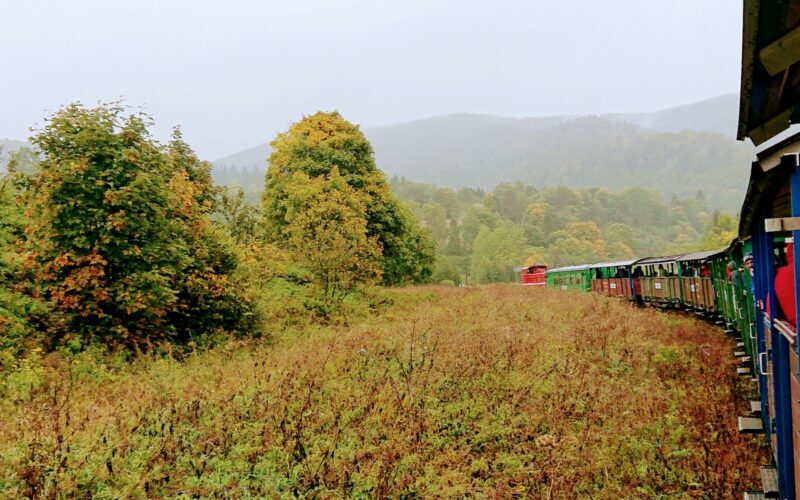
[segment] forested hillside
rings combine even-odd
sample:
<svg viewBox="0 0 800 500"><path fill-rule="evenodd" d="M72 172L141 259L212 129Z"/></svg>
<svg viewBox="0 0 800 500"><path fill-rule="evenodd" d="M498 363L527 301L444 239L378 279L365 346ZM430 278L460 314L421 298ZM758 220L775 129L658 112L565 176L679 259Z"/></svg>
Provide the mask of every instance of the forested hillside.
<svg viewBox="0 0 800 500"><path fill-rule="evenodd" d="M667 202L658 191L639 188L626 188L618 191L596 188L574 190L563 186L543 189L518 183L499 185L493 192L474 189L452 190L431 185L415 183L396 177L390 180L394 192L408 204L436 240L439 255L434 280L439 281L497 282L513 280L513 267L536 262L559 266L717 248L727 244L737 234L735 217L709 209L705 194L699 190L690 198L674 197Z"/></svg>
<svg viewBox="0 0 800 500"><path fill-rule="evenodd" d="M738 210L746 185L751 157L750 148L718 134L686 131L675 133L649 131L632 125L595 117L587 117L568 121L547 129L532 131L507 126L486 128L479 133L461 136L456 141L444 136L431 148L413 148L407 142L394 140L392 129L372 134L378 162L391 174L401 175L409 179L455 188L465 186L491 188L501 182L519 181L537 186L602 187L613 189L628 187L641 187L657 190L667 196L689 197L700 187L706 190L712 206L728 211Z"/></svg>
<svg viewBox="0 0 800 500"><path fill-rule="evenodd" d="M613 113L602 116L615 121L620 121L640 126L652 130L664 132L680 132L686 130L717 133L729 138L735 137L739 108L739 94L726 94L720 96L693 103L673 107L650 113Z"/></svg>
<svg viewBox="0 0 800 500"><path fill-rule="evenodd" d="M502 183L493 190L474 188L453 189L391 177L390 183L396 196L408 206L436 242L438 262L432 279L437 282L478 283L510 281L514 279L513 268L522 264L538 262L556 266L718 248L728 244L736 233L736 217L711 207L704 190L698 188L690 196L682 198L675 195L667 199L657 190L632 187L613 190L602 188L573 189L565 186L547 187L517 183ZM231 183L233 193L240 189L243 203L257 203L261 191L255 183L262 177L257 170L218 169L223 175L219 178ZM247 182L248 190L242 190L241 184Z"/></svg>

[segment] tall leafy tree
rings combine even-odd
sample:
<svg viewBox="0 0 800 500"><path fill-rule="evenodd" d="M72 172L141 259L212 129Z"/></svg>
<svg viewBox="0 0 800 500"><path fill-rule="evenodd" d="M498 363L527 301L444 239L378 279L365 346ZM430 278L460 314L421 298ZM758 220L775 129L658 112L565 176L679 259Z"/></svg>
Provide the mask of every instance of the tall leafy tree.
<svg viewBox="0 0 800 500"><path fill-rule="evenodd" d="M241 244L251 242L257 238L260 214L257 207L247 203L245 199L245 192L241 187L224 189L219 192L215 208L215 214L218 219L218 223L224 228L237 244Z"/></svg>
<svg viewBox="0 0 800 500"><path fill-rule="evenodd" d="M311 280L317 287L326 306L338 307L347 295L363 283L370 283L380 278L380 250L376 237L368 235L364 195L348 185L334 166L330 173L323 177L311 177L301 172L292 174L287 185L293 195L283 200L287 223L284 234L291 249L303 266L311 270Z"/></svg>
<svg viewBox="0 0 800 500"><path fill-rule="evenodd" d="M391 194L383 174L375 164L372 147L358 127L346 121L336 112L328 113L318 112L297 122L273 141L262 204L267 233L273 239L278 241L285 237L285 231L288 224L286 199L293 197L290 187L292 176L299 172L311 178L325 178L336 168L340 177L356 192L364 194L367 236L376 240L381 252L380 266L383 282L390 285L425 281L430 277L435 257L435 246L426 231L422 230L407 210L403 208Z"/></svg>
<svg viewBox="0 0 800 500"><path fill-rule="evenodd" d="M54 314L50 325L55 340L74 334L115 344L138 344L163 339L182 339L223 329L239 329L243 317L242 302L233 300L226 276L235 264L233 257L210 231L209 217L211 188L208 164L199 161L177 132L167 148L157 144L148 133L149 118L141 114L126 115L123 107L116 104L88 108L74 103L56 112L32 139L43 157L29 181L27 200L29 218L26 246L27 262L38 283L37 293L49 304Z"/></svg>
<svg viewBox="0 0 800 500"><path fill-rule="evenodd" d="M471 276L477 283L487 283L511 281L515 278L513 268L522 264L525 259L525 240L523 232L519 227L505 221L494 230L486 226L482 226L473 243L473 251L471 261Z"/></svg>
<svg viewBox="0 0 800 500"><path fill-rule="evenodd" d="M185 253L177 264L175 278L172 286L177 291L178 307L172 310L169 318L178 340L185 340L199 333L212 332L253 332L256 328L256 318L249 302L231 282L231 277L238 264L233 242L221 228L212 224L210 216L214 208L217 191L211 179L211 162L200 160L190 146L183 141L180 130L176 128L170 141L164 150L167 165L168 185L171 201L168 216L172 221L178 221L179 236Z"/></svg>
<svg viewBox="0 0 800 500"><path fill-rule="evenodd" d="M25 217L22 208L18 202L19 194L17 186L24 177L24 172L32 167L35 155L23 149L12 155L7 171L0 174L0 370L13 362L24 348L25 340L35 335L40 319L46 316L46 306L28 293L27 280L23 270L18 247L24 240Z"/></svg>
<svg viewBox="0 0 800 500"><path fill-rule="evenodd" d="M720 248L729 244L734 237L738 234L738 220L729 214L723 214L716 210L712 214L711 220L705 232L703 239L703 246L707 249L713 249Z"/></svg>

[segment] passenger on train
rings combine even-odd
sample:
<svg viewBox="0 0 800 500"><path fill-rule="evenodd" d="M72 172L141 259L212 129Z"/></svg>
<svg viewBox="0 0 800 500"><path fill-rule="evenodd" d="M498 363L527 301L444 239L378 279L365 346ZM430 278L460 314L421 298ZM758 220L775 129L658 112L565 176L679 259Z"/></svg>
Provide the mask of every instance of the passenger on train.
<svg viewBox="0 0 800 500"><path fill-rule="evenodd" d="M707 264L706 263L702 263L701 265L700 276L704 278L706 278L710 277L710 271Z"/></svg>
<svg viewBox="0 0 800 500"><path fill-rule="evenodd" d="M736 269L736 265L734 261L729 261L725 269L726 271L727 280L730 282L734 283L734 275L737 274Z"/></svg>
<svg viewBox="0 0 800 500"><path fill-rule="evenodd" d="M659 264L658 269L658 276L661 277L665 277L667 276L667 272L663 266L663 264Z"/></svg>
<svg viewBox="0 0 800 500"><path fill-rule="evenodd" d="M792 326L796 328L796 311L794 273L793 244L789 243L786 247L786 252L787 264L778 269L775 276L775 295L783 318L787 320Z"/></svg>
<svg viewBox="0 0 800 500"><path fill-rule="evenodd" d="M749 291L751 295L755 296L755 284L753 262L753 257L752 253L747 252L744 257L744 263L745 269L749 272L750 278L750 284Z"/></svg>

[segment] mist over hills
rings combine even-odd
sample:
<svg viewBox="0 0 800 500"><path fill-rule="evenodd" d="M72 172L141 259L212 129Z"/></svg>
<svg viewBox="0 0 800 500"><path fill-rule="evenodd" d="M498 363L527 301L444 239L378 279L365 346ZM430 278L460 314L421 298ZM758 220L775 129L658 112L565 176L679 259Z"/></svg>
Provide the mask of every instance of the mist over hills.
<svg viewBox="0 0 800 500"><path fill-rule="evenodd" d="M373 145L378 166L389 175L451 188L476 187L491 189L499 183L519 181L539 187L558 185L617 188L635 186L657 189L667 196L690 196L700 189L705 191L712 206L729 211L738 210L746 185L753 148L733 139L738 113L738 97L733 93L708 100L649 113L618 113L599 116L564 116L513 118L474 114L455 114L378 127L366 128L364 132ZM265 143L214 162L217 175L223 183L230 175L223 166L245 168L244 176L256 177L265 170L270 146Z"/></svg>
<svg viewBox="0 0 800 500"><path fill-rule="evenodd" d="M687 130L719 133L731 139L735 138L738 120L739 102L739 94L732 93L689 104L673 107L650 113L615 113L604 115L604 117L614 121L626 122L648 129L664 132L679 132Z"/></svg>

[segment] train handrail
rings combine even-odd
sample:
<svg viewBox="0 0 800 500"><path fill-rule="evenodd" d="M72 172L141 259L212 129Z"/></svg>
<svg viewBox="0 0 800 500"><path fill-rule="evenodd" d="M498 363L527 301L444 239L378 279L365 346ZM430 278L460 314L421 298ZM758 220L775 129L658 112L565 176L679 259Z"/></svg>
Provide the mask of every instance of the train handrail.
<svg viewBox="0 0 800 500"><path fill-rule="evenodd" d="M762 361L762 359L766 360L767 358L768 352L764 351L766 352L760 353L759 352L758 359L758 365L759 373L763 376L767 376L771 375L771 372L766 372L763 367L765 366L766 362L767 361Z"/></svg>
<svg viewBox="0 0 800 500"><path fill-rule="evenodd" d="M784 321L779 319L774 319L773 323L776 329L793 345L796 343L797 333L790 324Z"/></svg>

